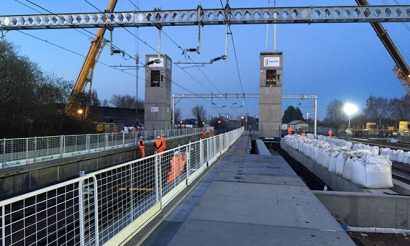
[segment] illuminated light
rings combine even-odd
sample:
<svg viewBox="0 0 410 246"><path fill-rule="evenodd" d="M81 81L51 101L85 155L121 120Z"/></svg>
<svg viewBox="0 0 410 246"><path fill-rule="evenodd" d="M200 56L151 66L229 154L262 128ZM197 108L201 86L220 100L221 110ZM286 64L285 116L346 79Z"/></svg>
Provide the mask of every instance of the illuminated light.
<svg viewBox="0 0 410 246"><path fill-rule="evenodd" d="M79 115L83 114L83 109L78 109L77 112L77 114L81 114Z"/></svg>
<svg viewBox="0 0 410 246"><path fill-rule="evenodd" d="M356 113L357 113L358 109L358 107L354 104L349 102L344 104L343 109L344 113L350 117L351 116Z"/></svg>

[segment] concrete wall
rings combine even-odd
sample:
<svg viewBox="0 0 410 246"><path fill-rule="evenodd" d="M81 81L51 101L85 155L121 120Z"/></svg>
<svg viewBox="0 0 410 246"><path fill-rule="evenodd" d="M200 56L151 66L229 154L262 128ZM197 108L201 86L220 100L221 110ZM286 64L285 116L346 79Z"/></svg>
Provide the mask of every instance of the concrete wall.
<svg viewBox="0 0 410 246"><path fill-rule="evenodd" d="M270 152L263 141L259 139L256 139L256 150L257 154L262 155L269 155L270 157L271 153Z"/></svg>
<svg viewBox="0 0 410 246"><path fill-rule="evenodd" d="M55 160L1 170L0 175L0 200L35 190L57 183L78 177L80 171L84 171L88 173L136 159L140 154L135 147L128 147L80 156ZM167 148L170 149L187 143L190 141L195 141L199 140L199 135L176 138L167 142ZM154 150L153 144L146 144L146 154L153 154Z"/></svg>
<svg viewBox="0 0 410 246"><path fill-rule="evenodd" d="M410 229L410 197L406 196L392 195L379 195L367 193L353 192L316 191L314 193L318 198L333 215L333 216L346 225L356 227L374 227L389 228Z"/></svg>

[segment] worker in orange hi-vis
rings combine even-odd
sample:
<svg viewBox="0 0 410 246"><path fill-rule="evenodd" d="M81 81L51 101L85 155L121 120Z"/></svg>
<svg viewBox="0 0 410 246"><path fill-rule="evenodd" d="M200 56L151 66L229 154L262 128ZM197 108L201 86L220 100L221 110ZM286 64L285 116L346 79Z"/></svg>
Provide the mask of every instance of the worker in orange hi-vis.
<svg viewBox="0 0 410 246"><path fill-rule="evenodd" d="M205 139L206 137L206 132L207 131L203 130L201 132L201 139Z"/></svg>
<svg viewBox="0 0 410 246"><path fill-rule="evenodd" d="M139 139L138 143L138 147L141 153L141 158L144 158L145 156L145 147L142 135Z"/></svg>
<svg viewBox="0 0 410 246"><path fill-rule="evenodd" d="M287 134L290 135L292 135L292 130L291 126L288 126L287 130Z"/></svg>
<svg viewBox="0 0 410 246"><path fill-rule="evenodd" d="M331 137L332 137L333 133L332 129L329 129L328 132L328 136Z"/></svg>
<svg viewBox="0 0 410 246"><path fill-rule="evenodd" d="M166 135L164 134L162 134L161 138L162 148L162 152L166 150Z"/></svg>
<svg viewBox="0 0 410 246"><path fill-rule="evenodd" d="M163 151L162 148L162 143L160 135L159 137L158 135L154 143L155 151L155 153L161 153Z"/></svg>
<svg viewBox="0 0 410 246"><path fill-rule="evenodd" d="M182 174L185 166L185 161L180 151L176 151L174 154L174 155L170 162L170 169L168 173L168 178L166 182L166 184L168 184L175 180L179 174Z"/></svg>

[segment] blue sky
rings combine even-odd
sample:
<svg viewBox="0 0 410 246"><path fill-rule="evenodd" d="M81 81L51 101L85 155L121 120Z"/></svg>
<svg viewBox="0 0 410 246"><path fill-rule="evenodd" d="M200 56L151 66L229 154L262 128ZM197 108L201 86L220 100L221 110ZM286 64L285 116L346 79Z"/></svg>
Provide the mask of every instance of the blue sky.
<svg viewBox="0 0 410 246"><path fill-rule="evenodd" d="M401 97L406 94L392 71L394 63L369 24L299 24L278 26L278 49L284 52L284 73L283 90L284 94L306 93L319 95L319 119L324 117L328 102L334 99L355 102L363 109L367 96ZM20 33L11 31L4 38L18 47L20 54L28 57L33 61L39 64L44 71L74 81L85 59L26 36ZM239 64L245 92L257 93L259 80L259 53L265 50L265 41L266 25L232 26L239 60ZM218 62L202 69L217 86L217 91L197 69L193 68L186 70L205 85L213 92L240 92L240 88L233 54L232 43L229 47L229 58L227 62ZM135 78L98 64L94 76L93 86L97 91L101 100L110 99L113 94L127 94L135 95ZM26 32L86 55L90 44L90 39L74 30L38 30ZM225 28L221 26L204 26L202 34L202 55L190 54L194 61L207 61L224 53ZM209 114L215 115L219 113L235 116L247 113L244 109L233 106L242 104L242 100L215 101L219 107L212 107L210 102L202 100L183 100L176 106L182 109L183 117L191 117L191 107L197 103L205 106ZM152 0L131 0L142 9L150 10L154 8L171 9L195 8L199 2L206 8L220 7L219 0L198 1ZM114 30L114 43L131 54L139 53L142 58L154 52L120 27ZM405 58L410 64L410 23L387 23L385 25ZM36 3L53 12L94 12L95 10L83 0L60 1L40 0L31 0ZM163 29L183 48L192 48L196 46L197 38L197 27L167 27ZM335 1L277 0L278 6L343 5L355 5L355 0ZM13 0L2 0L0 4L0 15L17 14L30 14L35 12ZM199 85L174 65L173 70L173 80L195 92L209 92ZM158 31L153 28L128 28L156 48L157 44ZM174 61L185 61L180 51L170 40L163 36L161 51L168 54ZM107 46L100 58L102 62L114 65L133 65L133 60L125 60L117 56L110 56ZM231 0L231 7L248 7L267 6L267 1ZM290 104L301 107L304 113L309 112L313 115L312 102L293 101L284 101L284 108ZM258 112L258 102L250 98L247 103L250 115L256 116ZM370 4L393 4L397 1L401 4L410 4L408 0L370 0ZM119 0L116 11L135 9L128 0ZM105 9L109 0L89 0L101 9ZM139 92L140 98L144 98L143 94L143 82L140 81ZM271 34L269 38L270 45L269 49L273 49L273 39ZM174 86L174 93L183 93L184 91ZM140 71L140 76L144 78L144 72ZM273 26L269 26L272 35Z"/></svg>

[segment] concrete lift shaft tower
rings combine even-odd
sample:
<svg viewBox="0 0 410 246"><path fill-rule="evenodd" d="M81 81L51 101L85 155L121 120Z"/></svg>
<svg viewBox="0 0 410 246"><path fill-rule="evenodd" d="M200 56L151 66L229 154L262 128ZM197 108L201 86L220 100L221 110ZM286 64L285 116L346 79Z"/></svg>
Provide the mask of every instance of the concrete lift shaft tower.
<svg viewBox="0 0 410 246"><path fill-rule="evenodd" d="M172 111L171 113L172 87L172 60L167 55L146 55L145 82L145 102L144 125L144 129L171 129L171 119Z"/></svg>
<svg viewBox="0 0 410 246"><path fill-rule="evenodd" d="M280 137L281 133L280 128L282 120L282 90L283 68L283 56L282 52L278 52L264 52L260 53L260 89L259 112L259 133L260 137L269 138Z"/></svg>

